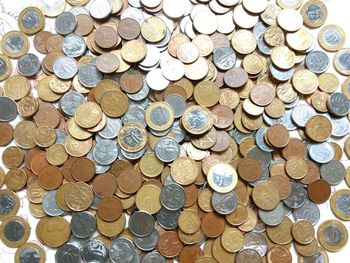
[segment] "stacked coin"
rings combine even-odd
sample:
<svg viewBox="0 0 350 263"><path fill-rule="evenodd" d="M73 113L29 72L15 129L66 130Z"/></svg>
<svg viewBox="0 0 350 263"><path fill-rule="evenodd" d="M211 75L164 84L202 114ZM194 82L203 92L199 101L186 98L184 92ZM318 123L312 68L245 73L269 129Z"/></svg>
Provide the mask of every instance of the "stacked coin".
<svg viewBox="0 0 350 263"><path fill-rule="evenodd" d="M331 63L327 53L318 49L309 29L322 27L327 17L327 9L324 2L317 0L302 1L232 0L177 0L56 0L38 0L38 7L25 8L18 16L19 31L7 32L1 40L0 80L4 82L0 95L0 146L4 146L2 161L7 170L0 169L0 186L7 186L0 193L0 238L8 247L18 247L15 257L16 263L29 259L44 263L46 255L42 246L34 242L27 242L31 227L25 218L17 216L20 201L16 192L25 189L31 215L39 219L35 232L40 244L56 249L55 262L99 262L187 262L230 262L269 263L292 262L291 245L295 246L299 262L329 262L326 250L333 252L342 249L348 241L348 231L339 220L327 220L315 229L320 217L319 205L329 201L333 212L340 220L349 220L350 191L343 189L333 193L331 188L345 181L350 185L350 168L346 169L342 161L342 146L332 139L347 137L350 129L350 77L344 81L339 93L339 77L327 71ZM319 31L318 43L327 52L336 52L333 63L339 74L350 75L349 49L344 48L345 32L337 25L326 25ZM345 141L344 152L350 157L350 138ZM12 59L17 59L17 73L13 74ZM56 32L43 31L47 22ZM37 52L27 53L32 44ZM14 140L15 146L8 145Z"/></svg>

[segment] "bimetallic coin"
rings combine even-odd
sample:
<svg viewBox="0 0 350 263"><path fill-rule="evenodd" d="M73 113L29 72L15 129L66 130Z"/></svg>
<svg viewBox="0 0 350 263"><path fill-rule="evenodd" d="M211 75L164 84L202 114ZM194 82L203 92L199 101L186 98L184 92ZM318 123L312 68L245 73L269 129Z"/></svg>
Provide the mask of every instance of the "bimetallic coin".
<svg viewBox="0 0 350 263"><path fill-rule="evenodd" d="M209 169L207 177L209 185L211 186L211 188L220 193L227 193L233 190L235 187L237 183L238 177L236 170L230 165L225 163L217 163L214 165Z"/></svg>
<svg viewBox="0 0 350 263"><path fill-rule="evenodd" d="M174 111L169 104L162 102L155 102L151 104L151 105L147 107L145 115L146 122L148 126L154 130L159 131L163 131L171 127L174 121Z"/></svg>
<svg viewBox="0 0 350 263"><path fill-rule="evenodd" d="M18 263L27 262L44 263L46 259L46 255L44 250L42 246L36 243L32 242L29 242L24 244L18 248L15 254L15 262Z"/></svg>
<svg viewBox="0 0 350 263"><path fill-rule="evenodd" d="M4 55L5 55L11 58L17 58L24 55L24 54L28 52L29 48L29 44L27 36L23 33L19 31L12 31L8 32L4 35L3 36L1 40L1 49Z"/></svg>
<svg viewBox="0 0 350 263"><path fill-rule="evenodd" d="M147 133L144 127L140 124L130 122L132 123L126 123L120 130L118 136L118 142L121 148L127 152L130 152L135 153L140 151L146 146L147 140Z"/></svg>
<svg viewBox="0 0 350 263"><path fill-rule="evenodd" d="M163 137L165 138L162 138L156 143L154 147L155 153L158 158L159 159L164 162L171 162L173 161L179 156L180 152L180 147L178 143L175 139L167 137Z"/></svg>
<svg viewBox="0 0 350 263"><path fill-rule="evenodd" d="M203 134L209 130L210 130L213 124L213 118L212 114L207 108L200 106L193 105L193 106L188 107L185 111L182 118L181 119L184 129L190 133L196 135Z"/></svg>
<svg viewBox="0 0 350 263"><path fill-rule="evenodd" d="M341 74L348 76L350 75L350 61L349 63L350 57L350 49L348 48L343 48L345 49L340 49L335 55L333 59L333 63L336 70Z"/></svg>
<svg viewBox="0 0 350 263"><path fill-rule="evenodd" d="M56 59L53 64L53 70L56 76L64 80L72 79L77 73L78 71L78 65L75 59L67 56L63 56Z"/></svg>
<svg viewBox="0 0 350 263"><path fill-rule="evenodd" d="M321 47L328 51L333 52L340 50L344 46L346 37L344 30L338 26L334 25L327 25L320 30L318 34L318 41Z"/></svg>
<svg viewBox="0 0 350 263"><path fill-rule="evenodd" d="M301 11L302 17L303 15L304 24L310 27L315 28L322 26L325 22L328 14L326 6L322 1L318 0L310 0L305 3L302 7L300 13Z"/></svg>
<svg viewBox="0 0 350 263"><path fill-rule="evenodd" d="M13 69L12 64L10 60L7 56L0 54L0 81L7 79L11 74Z"/></svg>
<svg viewBox="0 0 350 263"><path fill-rule="evenodd" d="M327 250L331 252L335 252L340 250L341 249L347 244L348 240L348 232L345 226L340 221L334 220L327 220L322 223L319 227L317 231L317 236L318 240L322 246L323 247Z"/></svg>
<svg viewBox="0 0 350 263"><path fill-rule="evenodd" d="M69 12L64 12L62 13L56 17L55 22L55 28L58 33L62 35L66 35L72 33L75 29L77 25L77 20L74 14L73 14Z"/></svg>
<svg viewBox="0 0 350 263"><path fill-rule="evenodd" d="M3 221L0 227L0 238L3 243L8 247L15 248L13 247L18 247L27 241L29 237L30 232L30 228L28 222L23 218L19 216L11 216L9 217Z"/></svg>
<svg viewBox="0 0 350 263"><path fill-rule="evenodd" d="M42 30L45 24L45 18L43 13L39 8L33 7L29 7L22 10L18 17L18 23L19 29L23 32L27 34L34 34Z"/></svg>
<svg viewBox="0 0 350 263"><path fill-rule="evenodd" d="M0 189L0 220L3 220L10 216L14 215L18 212L19 206L19 198L17 194L10 190L6 189L2 189L1 191Z"/></svg>

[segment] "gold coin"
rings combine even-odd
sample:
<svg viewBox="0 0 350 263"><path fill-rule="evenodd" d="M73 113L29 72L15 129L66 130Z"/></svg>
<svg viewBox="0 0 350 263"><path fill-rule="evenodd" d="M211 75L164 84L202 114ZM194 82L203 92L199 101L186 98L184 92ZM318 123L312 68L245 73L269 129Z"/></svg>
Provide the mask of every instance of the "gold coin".
<svg viewBox="0 0 350 263"><path fill-rule="evenodd" d="M15 263L22 263L24 258L28 258L32 256L35 258L36 262L39 263L45 263L46 261L46 255L43 247L39 244L32 242L28 242L19 247L16 251L15 256Z"/></svg>
<svg viewBox="0 0 350 263"><path fill-rule="evenodd" d="M174 160L171 166L171 175L174 180L181 185L188 185L194 182L199 173L198 168L195 161L192 159L188 157L178 157L178 158Z"/></svg>
<svg viewBox="0 0 350 263"><path fill-rule="evenodd" d="M172 107L167 103L163 102L155 102L153 103L147 107L145 115L145 119L148 126L152 129L156 131L164 131L170 128L172 125L174 121L174 111Z"/></svg>
<svg viewBox="0 0 350 263"><path fill-rule="evenodd" d="M276 26L269 26L263 34L264 39L267 44L272 47L275 47L284 45L285 38L284 35L283 31L280 27Z"/></svg>
<svg viewBox="0 0 350 263"><path fill-rule="evenodd" d="M256 54L249 54L243 58L242 65L245 71L250 75L255 76L262 72L264 63L260 56Z"/></svg>
<svg viewBox="0 0 350 263"><path fill-rule="evenodd" d="M300 93L306 95L315 92L318 86L318 77L312 72L306 69L304 69L296 71L292 79L292 83L294 88Z"/></svg>
<svg viewBox="0 0 350 263"><path fill-rule="evenodd" d="M196 105L192 105L187 108L183 114L181 121L183 126L186 131L192 134L197 135L203 134L211 129L213 125L213 114L207 108L200 106Z"/></svg>
<svg viewBox="0 0 350 263"><path fill-rule="evenodd" d="M141 24L141 33L144 38L148 41L153 43L161 41L165 36L167 32L167 28L165 23L160 17L154 16L152 16L148 18Z"/></svg>
<svg viewBox="0 0 350 263"><path fill-rule="evenodd" d="M117 139L120 147L124 150L128 152L137 152L141 150L146 146L147 142L147 132L146 130L141 124L137 123L127 123L121 128L118 134L118 138Z"/></svg>
<svg viewBox="0 0 350 263"><path fill-rule="evenodd" d="M318 36L318 41L321 47L328 51L333 52L340 50L344 46L346 38L346 35L343 29L336 25L326 25L319 31ZM333 40L336 39L336 41Z"/></svg>
<svg viewBox="0 0 350 263"><path fill-rule="evenodd" d="M247 207L240 203L238 203L235 210L232 213L225 216L228 223L232 225L233 226L237 226L241 225L246 221L248 216L248 212Z"/></svg>
<svg viewBox="0 0 350 263"><path fill-rule="evenodd" d="M41 126L36 129L34 136L34 140L37 145L44 148L51 146L56 140L56 134L53 128L52 128L48 126Z"/></svg>
<svg viewBox="0 0 350 263"><path fill-rule="evenodd" d="M295 222L294 221L292 228L292 234L294 238L298 243L303 244L308 244L314 240L315 231L313 226L309 221L305 220L299 220Z"/></svg>
<svg viewBox="0 0 350 263"><path fill-rule="evenodd" d="M69 156L65 150L64 146L60 144L54 144L49 147L48 148L46 154L47 160L50 164L58 166L63 165L67 160Z"/></svg>
<svg viewBox="0 0 350 263"><path fill-rule="evenodd" d="M294 52L289 49L288 47L284 46L280 46L272 49L271 54L271 59L274 65L281 69L286 70L287 70L293 67L295 63L295 56Z"/></svg>
<svg viewBox="0 0 350 263"><path fill-rule="evenodd" d="M295 246L296 250L298 253L299 254L306 257L310 257L314 255L317 252L318 248L318 243L316 238L313 238L311 242L307 244L305 244L295 243Z"/></svg>
<svg viewBox="0 0 350 263"><path fill-rule="evenodd" d="M30 227L27 221L23 217L17 216L14 215L7 218L3 221L0 227L0 238L3 243L8 247L13 248L18 247L25 243L28 239L30 234Z"/></svg>
<svg viewBox="0 0 350 263"><path fill-rule="evenodd" d="M46 214L44 210L43 211L43 207L42 204L36 204L32 202L30 202L28 207L29 211L31 214L32 215L37 218L41 218L45 216L46 216Z"/></svg>
<svg viewBox="0 0 350 263"><path fill-rule="evenodd" d="M12 73L12 71L13 69L11 60L6 56L2 54L0 54L0 63L3 70L0 75L0 81L7 79Z"/></svg>
<svg viewBox="0 0 350 263"><path fill-rule="evenodd" d="M18 26L20 30L26 34L31 35L36 33L43 29L45 24L45 18L43 13L39 8L33 7L27 7L21 11L18 17ZM27 22L30 21L32 22Z"/></svg>
<svg viewBox="0 0 350 263"><path fill-rule="evenodd" d="M103 93L100 103L101 103L101 107L104 113L110 117L115 118L122 116L128 109L129 102L128 101L128 97L122 92L118 90L111 90ZM118 107L115 106L118 105Z"/></svg>
<svg viewBox="0 0 350 263"><path fill-rule="evenodd" d="M121 55L122 59L129 63L135 63L140 61L145 58L145 57L147 53L147 49L146 45L143 41L137 40L132 40L125 43L124 44L121 49ZM116 71L120 70L120 68Z"/></svg>
<svg viewBox="0 0 350 263"><path fill-rule="evenodd" d="M92 137L93 135L94 134L85 129L79 126L76 122L74 118L70 118L67 123L68 125L67 129L70 135L74 138L78 140L86 140Z"/></svg>
<svg viewBox="0 0 350 263"><path fill-rule="evenodd" d="M18 191L22 189L23 189L26 184L27 179L27 175L24 171L23 169L17 168L11 168L7 173L5 179L5 184L8 190L9 189L14 191Z"/></svg>
<svg viewBox="0 0 350 263"><path fill-rule="evenodd" d="M208 184L209 184L211 188L217 192L222 193L226 193L231 191L236 187L238 179L238 176L236 171L230 164L224 163L216 163L209 169L207 177Z"/></svg>
<svg viewBox="0 0 350 263"><path fill-rule="evenodd" d="M206 188L201 190L198 196L198 206L204 211L208 213L212 212L214 211L211 203L211 199L213 191L210 188Z"/></svg>
<svg viewBox="0 0 350 263"><path fill-rule="evenodd" d="M92 203L94 198L94 194L92 188L87 184L82 182L78 182L71 185L69 190L67 190L67 193L65 197L65 201L67 205L71 210L76 211L82 211L88 209Z"/></svg>
<svg viewBox="0 0 350 263"><path fill-rule="evenodd" d="M336 191L332 196L330 200L331 208L334 214L339 218L345 221L350 221L350 214L347 212L348 208L348 204L347 200L349 200L350 196L350 190L346 189L343 189Z"/></svg>
<svg viewBox="0 0 350 263"><path fill-rule="evenodd" d="M112 90L116 90L120 91L120 87L118 83L117 84L114 80L108 79L103 79L103 80L99 82L93 90L93 94L95 99L97 103L101 104L101 99L105 92Z"/></svg>
<svg viewBox="0 0 350 263"><path fill-rule="evenodd" d="M247 217L243 224L239 225L238 228L240 230L246 232L252 231L256 226L258 222L257 212L256 214L253 209L249 208L247 208Z"/></svg>
<svg viewBox="0 0 350 263"><path fill-rule="evenodd" d="M277 207L280 201L280 198L278 189L270 182L261 182L253 188L252 195L253 200L256 205L261 209L268 210L272 210Z"/></svg>
<svg viewBox="0 0 350 263"><path fill-rule="evenodd" d="M155 153L145 153L140 160L139 165L139 167L142 173L143 174L149 177L156 177L162 173L164 167L164 163L158 159Z"/></svg>
<svg viewBox="0 0 350 263"><path fill-rule="evenodd" d="M4 95L13 99L14 100L19 100L23 98L29 94L30 90L30 84L29 80L25 77L20 75L16 75L9 77L6 81L3 88L4 94Z"/></svg>
<svg viewBox="0 0 350 263"><path fill-rule="evenodd" d="M17 110L20 116L24 117L25 118L33 116L37 111L39 108L39 102L37 98L33 98L35 97L29 95L25 97L18 102L17 103Z"/></svg>
<svg viewBox="0 0 350 263"><path fill-rule="evenodd" d="M313 44L313 38L309 31L303 28L302 28L297 31L292 33L288 33L286 36L286 39L287 43L293 50L301 52L304 52L310 48Z"/></svg>
<svg viewBox="0 0 350 263"><path fill-rule="evenodd" d="M3 53L7 56L11 58L18 58L22 56L29 51L29 43L28 39L26 35L20 31L10 31L5 34L2 38L1 43L1 49Z"/></svg>
<svg viewBox="0 0 350 263"><path fill-rule="evenodd" d="M231 41L231 43L234 49L239 53L245 55L251 53L256 49L257 43L257 42L252 32L248 30L242 29L237 31L233 34Z"/></svg>
<svg viewBox="0 0 350 263"><path fill-rule="evenodd" d="M316 142L323 142L325 141L331 136L332 132L332 124L328 118L323 116L324 115L316 115L312 117L306 122L305 131L309 138Z"/></svg>
<svg viewBox="0 0 350 263"><path fill-rule="evenodd" d="M37 86L38 97L43 100L49 102L54 102L60 99L62 95L54 92L50 89L49 82L50 84L51 77L47 76L44 77L38 81Z"/></svg>
<svg viewBox="0 0 350 263"><path fill-rule="evenodd" d="M145 211L151 214L155 214L156 213L160 210L162 206L160 201L160 197L161 189L156 186L156 185L149 184L141 187L138 191L136 195L135 203L137 208L140 210Z"/></svg>
<svg viewBox="0 0 350 263"><path fill-rule="evenodd" d="M122 232L125 227L126 223L126 218L124 213L122 213L122 215L115 221L108 222L101 219L97 214L96 219L97 228L101 234L107 237L114 237L118 235Z"/></svg>
<svg viewBox="0 0 350 263"><path fill-rule="evenodd" d="M72 82L68 80L62 80L57 77L58 76L53 75L49 77L49 86L50 88L53 92L61 94L62 93L66 93L70 89Z"/></svg>
<svg viewBox="0 0 350 263"><path fill-rule="evenodd" d="M97 103L91 102L87 102L82 104L77 108L74 116L75 120L80 127L85 128L91 128L95 126L101 121L102 117L102 111L100 107Z"/></svg>
<svg viewBox="0 0 350 263"><path fill-rule="evenodd" d="M332 252L336 252L340 250L347 244L348 240L348 231L344 225L344 224L337 220L327 220L320 224L317 231L317 236L318 240L322 247L328 251Z"/></svg>
<svg viewBox="0 0 350 263"><path fill-rule="evenodd" d="M18 195L14 192L8 189L0 189L0 196L3 201L4 199L4 206L8 207L7 206L6 202L8 202L12 204L12 207L9 206L4 212L0 214L0 221L7 219L8 217L16 215L19 209L20 201Z"/></svg>
<svg viewBox="0 0 350 263"><path fill-rule="evenodd" d="M323 92L331 93L335 92L338 88L339 84L339 80L336 75L335 75L332 73L324 73L319 76L319 86L320 90L325 91Z"/></svg>
<svg viewBox="0 0 350 263"><path fill-rule="evenodd" d="M214 83L216 82L208 81L202 81L197 84L194 88L194 93L193 93L195 101L200 105L208 108L209 107L213 106L218 103L220 96L220 91L219 87Z"/></svg>
<svg viewBox="0 0 350 263"><path fill-rule="evenodd" d="M221 237L221 243L225 250L226 250L231 253L234 253L238 251L243 247L244 243L244 237L240 230L239 230L235 228L226 228Z"/></svg>
<svg viewBox="0 0 350 263"><path fill-rule="evenodd" d="M301 11L300 11L303 17L304 24L309 27L314 28L316 28L322 26L325 22L327 18L328 13L326 5L321 1L319 0L309 0L302 6ZM312 14L317 13L317 16Z"/></svg>
<svg viewBox="0 0 350 263"><path fill-rule="evenodd" d="M182 212L181 213L178 219L178 225L179 227L184 233L191 234L195 233L199 229L201 225L201 221L197 211L191 209L187 209Z"/></svg>
<svg viewBox="0 0 350 263"><path fill-rule="evenodd" d="M235 261L235 255L234 253L230 253L224 249L223 245L222 247L221 237L219 237L215 239L212 245L212 254L215 259L220 263L233 262Z"/></svg>
<svg viewBox="0 0 350 263"><path fill-rule="evenodd" d="M54 248L58 247L62 245L69 239L71 230L70 229L70 225L67 221L67 220L62 217L57 216L55 217L51 217L47 220L45 222L42 229L41 237L44 243L49 247Z"/></svg>
<svg viewBox="0 0 350 263"><path fill-rule="evenodd" d="M281 245L285 245L289 243L293 240L293 238L291 230L293 224L291 220L287 217L285 217L281 223L277 226L267 226L266 229L268 237L275 243Z"/></svg>

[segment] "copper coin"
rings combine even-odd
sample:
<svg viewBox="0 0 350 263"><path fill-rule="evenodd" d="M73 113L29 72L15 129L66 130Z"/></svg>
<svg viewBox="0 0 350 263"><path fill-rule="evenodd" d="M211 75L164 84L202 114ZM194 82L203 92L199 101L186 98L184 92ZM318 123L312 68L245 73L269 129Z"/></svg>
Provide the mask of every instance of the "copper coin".
<svg viewBox="0 0 350 263"><path fill-rule="evenodd" d="M157 243L157 247L160 254L167 258L173 258L179 255L183 247L183 245L179 238L179 237L176 231L166 231L160 235Z"/></svg>
<svg viewBox="0 0 350 263"><path fill-rule="evenodd" d="M142 87L144 82L142 74L138 71L134 70L129 70L125 72L124 72L121 77L120 80L120 85L123 90L127 93L135 93L139 91Z"/></svg>
<svg viewBox="0 0 350 263"><path fill-rule="evenodd" d="M25 166L29 169L31 169L31 162L34 156L39 153L42 152L44 152L38 147L34 147L36 148L33 148L27 151L25 155L24 160Z"/></svg>
<svg viewBox="0 0 350 263"><path fill-rule="evenodd" d="M224 81L226 84L228 86L232 88L237 88L241 87L245 84L246 84L248 80L248 76L247 72L243 69L242 68L234 67L227 71L226 72L224 76Z"/></svg>
<svg viewBox="0 0 350 263"><path fill-rule="evenodd" d="M3 151L2 156L2 160L4 165L8 168L19 168L22 164L24 160L24 152L20 147L16 146L10 146Z"/></svg>
<svg viewBox="0 0 350 263"><path fill-rule="evenodd" d="M275 95L273 90L267 85L263 84L255 84L250 91L250 98L253 103L259 106L263 106L262 107L269 105L272 101Z"/></svg>
<svg viewBox="0 0 350 263"><path fill-rule="evenodd" d="M104 220L109 222L117 220L122 214L123 209L122 204L118 197L114 196L106 196L101 199L97 210L98 215Z"/></svg>
<svg viewBox="0 0 350 263"><path fill-rule="evenodd" d="M121 172L125 169L129 168L133 168L132 164L129 161L121 159L117 159L111 166L110 171L114 176L116 178L118 178Z"/></svg>
<svg viewBox="0 0 350 263"><path fill-rule="evenodd" d="M118 35L117 33L112 27L108 26L101 26L96 32L94 38L95 41L98 46L102 48L108 49L114 47L118 42Z"/></svg>
<svg viewBox="0 0 350 263"><path fill-rule="evenodd" d="M62 51L62 42L64 38L64 37L59 34L54 34L49 37L48 38L46 42L46 48L47 52L49 52Z"/></svg>
<svg viewBox="0 0 350 263"><path fill-rule="evenodd" d="M117 181L115 177L110 173L102 173L94 178L92 185L93 191L94 189L95 194L102 198L106 196L108 196L112 195L116 192L117 188Z"/></svg>
<svg viewBox="0 0 350 263"><path fill-rule="evenodd" d="M93 31L94 27L94 20L88 15L84 14L80 14L76 16L77 21L77 25L75 31L75 33L81 36L85 36L89 34Z"/></svg>
<svg viewBox="0 0 350 263"><path fill-rule="evenodd" d="M41 53L46 54L48 53L46 46L46 43L50 36L51 37L53 35L51 32L47 31L41 31L34 35L33 43L35 48L35 49Z"/></svg>
<svg viewBox="0 0 350 263"><path fill-rule="evenodd" d="M331 188L328 182L322 179L319 179L309 184L308 189L308 193L310 200L311 200L317 204L321 204L325 202L330 198L331 192Z"/></svg>
<svg viewBox="0 0 350 263"><path fill-rule="evenodd" d="M292 256L290 252L285 246L277 245L273 245L269 250L267 254L267 262L270 263L292 263Z"/></svg>
<svg viewBox="0 0 350 263"><path fill-rule="evenodd" d="M63 179L63 175L61 170L57 167L53 165L48 165L40 170L38 176L38 181L41 187L46 190L53 190L58 188L62 183Z"/></svg>
<svg viewBox="0 0 350 263"><path fill-rule="evenodd" d="M45 58L44 58L42 62L42 66L43 70L49 71L52 75L53 72L53 65L56 59L64 55L62 51L55 51L47 54Z"/></svg>
<svg viewBox="0 0 350 263"><path fill-rule="evenodd" d="M212 151L217 152L222 152L226 150L230 145L231 141L231 136L227 133L229 132L223 131L216 131L216 134L217 138L214 145L210 148Z"/></svg>
<svg viewBox="0 0 350 263"><path fill-rule="evenodd" d="M288 143L290 139L289 131L284 126L279 124L275 124L275 125L270 126L267 131L266 135L269 142L272 146L277 148L281 148L285 147Z"/></svg>
<svg viewBox="0 0 350 263"><path fill-rule="evenodd" d="M291 193L292 189L292 185L288 177L281 175L277 175L269 177L268 181L272 183L278 190L280 195L280 197L282 200L288 197Z"/></svg>
<svg viewBox="0 0 350 263"><path fill-rule="evenodd" d="M300 180L301 183L307 185L308 185L314 181L320 179L320 168L314 161L310 160L306 160L306 161L308 168L306 175L301 179Z"/></svg>
<svg viewBox="0 0 350 263"><path fill-rule="evenodd" d="M185 202L184 207L188 207L192 205L197 202L198 196L198 189L195 184L190 184L192 185L184 186L183 187L183 188L185 192Z"/></svg>
<svg viewBox="0 0 350 263"><path fill-rule="evenodd" d="M180 96L186 100L187 100L187 94L186 90L182 87L178 85L169 85L164 91L164 98L165 100L168 96L173 95L175 94Z"/></svg>
<svg viewBox="0 0 350 263"><path fill-rule="evenodd" d="M49 165L50 165L47 160L46 156L46 152L44 151L40 151L34 156L33 157L31 161L30 168L33 172L34 174L38 175L41 169Z"/></svg>
<svg viewBox="0 0 350 263"><path fill-rule="evenodd" d="M224 232L226 223L225 224L225 219L219 215L213 212L209 213L206 213L203 217L201 223L201 228L203 232L206 236L211 238L215 238L219 236Z"/></svg>
<svg viewBox="0 0 350 263"><path fill-rule="evenodd" d="M34 120L38 127L39 126L48 126L54 129L58 126L61 120L60 115L57 109L53 108L55 107L48 103L42 103L39 105L39 109L37 112L33 117ZM44 105L48 104L48 106Z"/></svg>
<svg viewBox="0 0 350 263"><path fill-rule="evenodd" d="M203 251L196 245L193 245L189 246L185 246L181 251L179 255L179 262L190 263L195 263L197 259L198 258L203 255Z"/></svg>
<svg viewBox="0 0 350 263"><path fill-rule="evenodd" d="M135 39L140 35L141 29L140 25L135 19L126 17L120 20L117 29L119 36L126 40L130 40Z"/></svg>
<svg viewBox="0 0 350 263"><path fill-rule="evenodd" d="M66 180L70 182L76 182L76 181L72 175L72 169L71 171L72 164L79 158L71 157L63 164L62 169L63 175Z"/></svg>
<svg viewBox="0 0 350 263"><path fill-rule="evenodd" d="M82 182L87 182L91 180L94 177L95 173L95 166L94 162L89 159L85 157L81 157L74 161L71 168L71 174L75 180Z"/></svg>
<svg viewBox="0 0 350 263"><path fill-rule="evenodd" d="M304 158L306 156L307 152L307 150L305 144L300 139L292 138L291 138L286 146L282 149L282 153L283 157L287 160L294 157Z"/></svg>
<svg viewBox="0 0 350 263"><path fill-rule="evenodd" d="M244 180L250 182L254 181L260 178L262 171L260 163L256 158L252 157L247 157L240 160L237 166L237 171L240 177Z"/></svg>
<svg viewBox="0 0 350 263"><path fill-rule="evenodd" d="M221 129L225 129L231 126L233 122L234 117L234 113L233 112L229 107L222 105L217 105L212 109L213 117L214 117L213 120L214 120L213 125L217 128Z"/></svg>
<svg viewBox="0 0 350 263"><path fill-rule="evenodd" d="M127 194L132 194L138 191L140 188L142 184L142 180L141 173L135 169L131 168L126 168L128 169L123 170L118 177L118 185L121 191L122 191Z"/></svg>
<svg viewBox="0 0 350 263"><path fill-rule="evenodd" d="M96 65L97 69L103 73L112 73L116 71L119 67L120 63L118 57L115 55L111 53L106 53L99 56L96 61Z"/></svg>
<svg viewBox="0 0 350 263"><path fill-rule="evenodd" d="M7 122L1 122L0 125L0 146L3 146L8 144L13 140L14 130L12 126L12 125Z"/></svg>

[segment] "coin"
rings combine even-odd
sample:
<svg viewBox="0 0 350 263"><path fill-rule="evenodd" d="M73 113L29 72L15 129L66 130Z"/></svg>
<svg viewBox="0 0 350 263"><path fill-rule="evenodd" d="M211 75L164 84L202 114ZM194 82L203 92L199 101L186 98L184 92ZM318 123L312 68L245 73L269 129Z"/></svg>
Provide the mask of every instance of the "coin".
<svg viewBox="0 0 350 263"><path fill-rule="evenodd" d="M15 262L22 262L20 261L24 259L22 258L30 259L35 258L36 260L37 258L39 263L44 263L46 259L46 255L43 247L40 245L36 243L32 242L28 242L19 247L16 251L15 256Z"/></svg>
<svg viewBox="0 0 350 263"><path fill-rule="evenodd" d="M22 56L29 51L29 42L27 36L23 33L19 31L10 31L5 34L2 38L1 43L1 47L3 54L11 58L18 58Z"/></svg>
<svg viewBox="0 0 350 263"><path fill-rule="evenodd" d="M335 192L332 196L330 200L331 204L331 208L334 214L339 218L343 220L349 221L350 219L349 214L345 205L347 201L346 201L349 197L349 190L343 189L344 190L339 190Z"/></svg>
<svg viewBox="0 0 350 263"><path fill-rule="evenodd" d="M325 26L319 31L318 36L318 41L321 47L328 51L333 52L340 50L344 45L345 41L345 33L341 27L334 25L329 25Z"/></svg>
<svg viewBox="0 0 350 263"><path fill-rule="evenodd" d="M346 244L348 240L348 233L345 227L340 221L334 220L327 220L322 223L318 228L317 233L317 237L320 243L327 251L334 252L338 251L343 248Z"/></svg>
<svg viewBox="0 0 350 263"><path fill-rule="evenodd" d="M3 243L7 246L12 248L21 246L23 244L28 240L30 232L30 227L27 221L22 217L13 215L4 220L1 225L0 230L0 237Z"/></svg>

